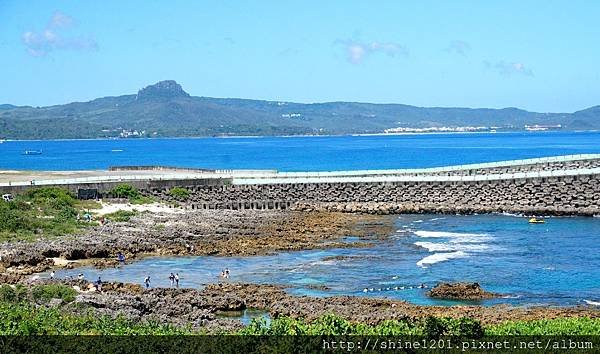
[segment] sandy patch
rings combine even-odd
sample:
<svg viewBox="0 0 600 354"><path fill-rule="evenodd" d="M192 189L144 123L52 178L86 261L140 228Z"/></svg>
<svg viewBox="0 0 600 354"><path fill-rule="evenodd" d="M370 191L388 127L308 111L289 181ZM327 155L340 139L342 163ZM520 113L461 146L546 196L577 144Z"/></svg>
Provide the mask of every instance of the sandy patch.
<svg viewBox="0 0 600 354"><path fill-rule="evenodd" d="M71 263L76 263L79 261L75 260L68 260L64 258L60 257L54 257L50 259L54 260L53 261L55 266L59 266L63 267Z"/></svg>
<svg viewBox="0 0 600 354"><path fill-rule="evenodd" d="M119 211L119 210L145 212L145 211L153 213L167 213L171 214L182 213L185 211L178 208L171 208L165 204L157 203L146 204L138 205L134 205L127 203L115 203L101 202L101 208L93 210L93 212L99 215L103 215L113 213Z"/></svg>

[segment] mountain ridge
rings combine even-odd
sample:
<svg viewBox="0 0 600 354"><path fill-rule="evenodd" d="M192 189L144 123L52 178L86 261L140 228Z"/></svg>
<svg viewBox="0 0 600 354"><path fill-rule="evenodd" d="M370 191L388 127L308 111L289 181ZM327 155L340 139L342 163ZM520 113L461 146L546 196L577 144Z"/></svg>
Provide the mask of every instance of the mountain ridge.
<svg viewBox="0 0 600 354"><path fill-rule="evenodd" d="M589 130L600 129L600 105L591 107L572 113L537 113L513 107L501 108L421 107L396 103L335 102L303 103L232 98L218 98L189 95L175 80L165 80L142 88L135 94L102 97L84 102L75 102L43 107L19 106L0 104L0 138L20 139L138 137L234 136L239 135L318 135L367 134L413 131L483 131L536 129Z"/></svg>

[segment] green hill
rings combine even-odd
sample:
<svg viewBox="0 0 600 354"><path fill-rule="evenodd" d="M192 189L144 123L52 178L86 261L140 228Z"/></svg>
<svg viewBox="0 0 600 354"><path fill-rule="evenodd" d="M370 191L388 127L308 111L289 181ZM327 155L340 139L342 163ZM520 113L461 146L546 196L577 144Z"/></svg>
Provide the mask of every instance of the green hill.
<svg viewBox="0 0 600 354"><path fill-rule="evenodd" d="M583 130L600 129L600 106L573 113L536 113L513 108L495 109L445 108L426 108L400 104L379 104L343 102L304 104L300 103L189 96L176 81L162 81L140 90L137 94L100 98L87 102L80 102L44 107L19 107L8 104L0 105L0 137L14 139L91 138L106 137L170 137L193 136L246 135L350 134L381 133L388 129L401 127L420 128L443 127L485 127L501 130L522 130L527 125L561 125L562 130Z"/></svg>

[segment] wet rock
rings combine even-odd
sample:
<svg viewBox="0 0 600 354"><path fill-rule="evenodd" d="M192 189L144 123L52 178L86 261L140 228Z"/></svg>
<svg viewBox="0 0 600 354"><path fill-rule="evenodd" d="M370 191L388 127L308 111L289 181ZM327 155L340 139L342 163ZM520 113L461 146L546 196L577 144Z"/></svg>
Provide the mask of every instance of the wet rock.
<svg viewBox="0 0 600 354"><path fill-rule="evenodd" d="M499 294L488 292L482 289L478 283L440 283L430 290L427 294L428 296L436 298L470 300L477 300L493 298L499 296Z"/></svg>
<svg viewBox="0 0 600 354"><path fill-rule="evenodd" d="M103 226L89 229L83 234L28 243L22 242L0 244L3 268L16 268L19 274L30 274L46 270L54 265L54 261L46 256L60 256L67 269L88 263L101 268L118 266L116 259L117 252L123 252L127 261L146 255L264 255L272 252L336 247L356 247L358 243L349 244L338 241L350 234L363 239L374 239L386 237L393 232L394 218L344 213L318 212L257 210L196 210L175 214L142 214L125 223L109 223ZM159 224L169 226L162 228L154 227Z"/></svg>

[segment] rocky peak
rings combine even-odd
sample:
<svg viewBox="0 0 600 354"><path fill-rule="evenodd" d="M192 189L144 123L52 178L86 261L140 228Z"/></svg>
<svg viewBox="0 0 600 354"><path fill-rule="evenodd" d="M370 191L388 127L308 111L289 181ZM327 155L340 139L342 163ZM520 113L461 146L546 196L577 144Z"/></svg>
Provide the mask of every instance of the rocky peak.
<svg viewBox="0 0 600 354"><path fill-rule="evenodd" d="M181 86L176 81L172 80L165 80L152 85L150 85L138 91L137 99L167 98L184 97L189 97L189 94L184 91Z"/></svg>

